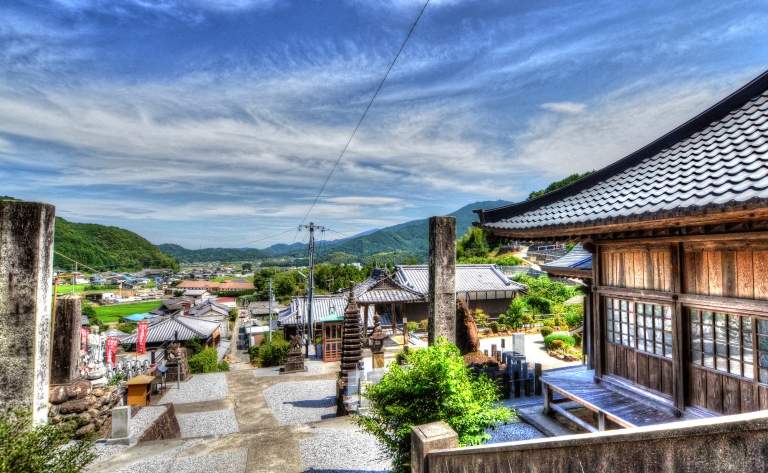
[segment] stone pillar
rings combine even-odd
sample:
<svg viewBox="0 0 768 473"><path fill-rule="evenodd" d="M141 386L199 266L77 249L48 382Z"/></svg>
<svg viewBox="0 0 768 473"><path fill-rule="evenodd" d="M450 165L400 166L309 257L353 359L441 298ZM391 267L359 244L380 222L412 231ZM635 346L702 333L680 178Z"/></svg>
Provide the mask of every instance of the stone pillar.
<svg viewBox="0 0 768 473"><path fill-rule="evenodd" d="M82 318L80 297L69 294L57 299L53 323L53 337L51 363L51 384L68 384L74 381L78 376L78 364L80 348L80 331Z"/></svg>
<svg viewBox="0 0 768 473"><path fill-rule="evenodd" d="M430 217L429 222L429 318L429 330L428 341L431 346L441 336L451 343L456 343L456 294L455 287L456 243L456 217Z"/></svg>
<svg viewBox="0 0 768 473"><path fill-rule="evenodd" d="M442 421L430 423L412 427L411 442L411 473L426 473L429 471L426 459L427 454L431 451L454 448L458 448L458 435L449 425Z"/></svg>
<svg viewBox="0 0 768 473"><path fill-rule="evenodd" d="M131 434L130 424L131 416L131 405L112 408L112 433L111 438L107 440L107 445L130 445L135 440L135 436Z"/></svg>
<svg viewBox="0 0 768 473"><path fill-rule="evenodd" d="M31 410L34 421L40 423L47 423L50 370L50 343L52 284L52 269L55 207L48 204L5 200L0 203L0 387L0 409L10 404Z"/></svg>

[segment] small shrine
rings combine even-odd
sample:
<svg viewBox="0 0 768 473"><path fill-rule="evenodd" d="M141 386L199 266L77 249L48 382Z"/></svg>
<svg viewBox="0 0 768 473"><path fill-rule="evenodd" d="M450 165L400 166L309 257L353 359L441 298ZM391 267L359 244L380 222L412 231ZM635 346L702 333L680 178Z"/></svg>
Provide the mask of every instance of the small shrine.
<svg viewBox="0 0 768 473"><path fill-rule="evenodd" d="M143 374L131 378L125 385L127 388L127 404L132 405L146 406L151 404L152 391L151 387L153 382L155 381L155 377Z"/></svg>
<svg viewBox="0 0 768 473"><path fill-rule="evenodd" d="M344 323L344 316L336 313L333 307L329 314L320 319L322 335L322 356L324 362L341 361L343 327Z"/></svg>

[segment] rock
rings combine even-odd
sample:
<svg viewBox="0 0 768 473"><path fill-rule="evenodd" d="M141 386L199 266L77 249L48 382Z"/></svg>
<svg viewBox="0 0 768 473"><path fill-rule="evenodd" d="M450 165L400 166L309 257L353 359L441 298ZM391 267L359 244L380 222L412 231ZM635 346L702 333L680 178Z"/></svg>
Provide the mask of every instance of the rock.
<svg viewBox="0 0 768 473"><path fill-rule="evenodd" d="M93 419L97 418L101 414L100 411L94 408L92 408L87 411L87 412Z"/></svg>
<svg viewBox="0 0 768 473"><path fill-rule="evenodd" d="M93 423L98 427L100 427L102 426L104 421L102 419L98 418L96 419L95 419Z"/></svg>
<svg viewBox="0 0 768 473"><path fill-rule="evenodd" d="M91 433L95 431L95 425L93 424L88 424L78 429L75 433L76 436L81 437L82 437Z"/></svg>
<svg viewBox="0 0 768 473"><path fill-rule="evenodd" d="M61 422L61 416L57 415L50 417L50 423L54 425L55 425Z"/></svg>
<svg viewBox="0 0 768 473"><path fill-rule="evenodd" d="M78 417L78 422L80 425L84 425L90 423L92 419L91 415L86 412L82 412Z"/></svg>
<svg viewBox="0 0 768 473"><path fill-rule="evenodd" d="M49 417L53 417L58 415L60 411L60 406L56 405L51 405L49 409Z"/></svg>
<svg viewBox="0 0 768 473"><path fill-rule="evenodd" d="M68 397L68 392L65 386L59 386L51 389L49 397L49 401L53 404L61 404L67 401Z"/></svg>
<svg viewBox="0 0 768 473"><path fill-rule="evenodd" d="M97 397L100 397L104 395L105 394L105 390L100 388L95 388L97 389L93 389L92 394Z"/></svg>
<svg viewBox="0 0 768 473"><path fill-rule="evenodd" d="M83 399L92 392L92 386L90 382L86 380L79 380L71 385L68 389L68 397L70 398Z"/></svg>
<svg viewBox="0 0 768 473"><path fill-rule="evenodd" d="M68 401L60 405L60 414L76 414L87 411L89 407L89 402L84 399L74 400Z"/></svg>
<svg viewBox="0 0 768 473"><path fill-rule="evenodd" d="M99 408L100 413L105 413L105 412L109 411L109 407L110 406L104 405Z"/></svg>

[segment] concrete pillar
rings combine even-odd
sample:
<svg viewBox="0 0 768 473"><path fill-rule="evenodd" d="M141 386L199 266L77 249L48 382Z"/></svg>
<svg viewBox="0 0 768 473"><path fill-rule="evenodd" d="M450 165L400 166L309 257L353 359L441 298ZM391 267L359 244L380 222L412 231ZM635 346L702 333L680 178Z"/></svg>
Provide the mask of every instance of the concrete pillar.
<svg viewBox="0 0 768 473"><path fill-rule="evenodd" d="M51 384L69 384L79 376L77 371L80 348L80 331L82 318L80 297L69 294L57 299L53 323L53 337L51 363Z"/></svg>
<svg viewBox="0 0 768 473"><path fill-rule="evenodd" d="M5 200L0 203L0 387L0 408L10 404L31 410L34 421L40 423L47 423L50 370L50 344L53 246L55 207L48 204Z"/></svg>
<svg viewBox="0 0 768 473"><path fill-rule="evenodd" d="M112 433L111 438L106 441L107 445L130 445L135 439L135 435L131 434L130 422L131 418L131 405L112 408Z"/></svg>
<svg viewBox="0 0 768 473"><path fill-rule="evenodd" d="M430 451L454 448L458 448L458 435L449 425L442 421L430 423L412 427L411 442L411 473L427 473L429 470L427 463L427 455Z"/></svg>
<svg viewBox="0 0 768 473"><path fill-rule="evenodd" d="M428 341L430 345L434 344L438 337L442 337L451 343L456 343L456 293L455 288L456 254L456 217L430 217L429 222L429 326Z"/></svg>

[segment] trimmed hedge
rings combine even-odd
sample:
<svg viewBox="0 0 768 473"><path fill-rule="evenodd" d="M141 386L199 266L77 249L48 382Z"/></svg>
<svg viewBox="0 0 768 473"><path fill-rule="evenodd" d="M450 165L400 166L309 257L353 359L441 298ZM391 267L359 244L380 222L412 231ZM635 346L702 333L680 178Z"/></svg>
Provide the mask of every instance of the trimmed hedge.
<svg viewBox="0 0 768 473"><path fill-rule="evenodd" d="M218 371L218 353L216 348L206 348L188 359L189 368L191 373L213 373Z"/></svg>
<svg viewBox="0 0 768 473"><path fill-rule="evenodd" d="M554 329L552 327L544 326L540 328L540 330L542 337L545 338L550 335L554 332Z"/></svg>
<svg viewBox="0 0 768 473"><path fill-rule="evenodd" d="M565 349L571 348L575 346L575 341L573 337L569 335L561 334L552 334L544 338L544 343L547 349L551 350L554 349L553 341L558 340L563 341Z"/></svg>

